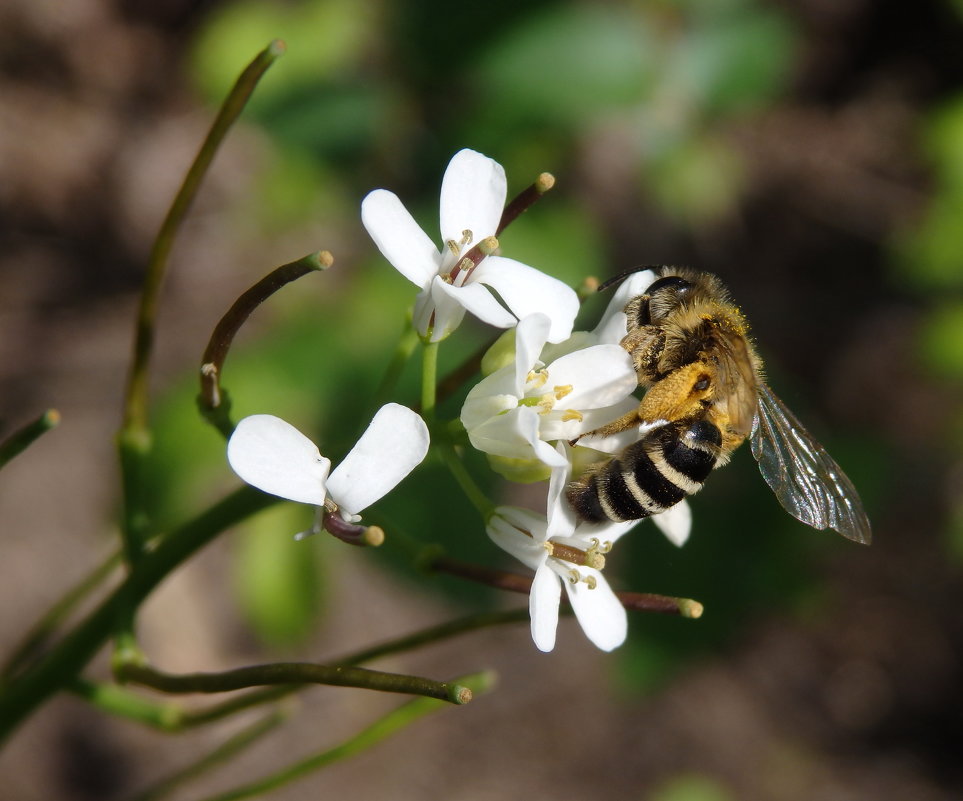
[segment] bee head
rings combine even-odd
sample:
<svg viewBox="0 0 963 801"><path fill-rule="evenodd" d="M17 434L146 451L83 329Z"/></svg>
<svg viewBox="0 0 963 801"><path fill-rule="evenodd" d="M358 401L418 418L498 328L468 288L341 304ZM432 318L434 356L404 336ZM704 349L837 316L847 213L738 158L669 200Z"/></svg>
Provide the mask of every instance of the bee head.
<svg viewBox="0 0 963 801"><path fill-rule="evenodd" d="M676 275L671 275L656 280L638 300L634 307L634 316L630 321L630 325L640 326L657 324L677 309L690 294L693 287L692 283L684 278Z"/></svg>

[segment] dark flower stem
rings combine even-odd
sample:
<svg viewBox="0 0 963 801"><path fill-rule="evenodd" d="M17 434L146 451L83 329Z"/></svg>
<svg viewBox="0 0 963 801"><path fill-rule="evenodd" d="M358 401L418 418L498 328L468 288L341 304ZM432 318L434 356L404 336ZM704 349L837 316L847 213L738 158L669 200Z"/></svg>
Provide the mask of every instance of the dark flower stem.
<svg viewBox="0 0 963 801"><path fill-rule="evenodd" d="M139 684L166 693L220 693L257 686L320 684L360 688L428 697L456 704L467 704L472 698L470 689L460 684L442 682L416 676L391 673L346 665L328 665L300 662L290 662L247 666L219 673L168 674L144 665L126 664L118 671L120 680Z"/></svg>
<svg viewBox="0 0 963 801"><path fill-rule="evenodd" d="M215 327L203 355L200 370L200 392L198 403L204 415L227 437L234 430L229 418L229 404L220 384L224 364L235 335L254 310L263 302L285 285L311 272L325 270L333 264L333 258L328 251L317 251L275 269L239 296Z"/></svg>
<svg viewBox="0 0 963 801"><path fill-rule="evenodd" d="M525 594L530 594L532 577L503 571L495 570L478 565L465 563L439 555L428 562L428 568L504 590ZM646 593L624 592L614 593L626 608L631 610L676 615L688 618L699 618L703 610L702 604L694 600Z"/></svg>
<svg viewBox="0 0 963 801"><path fill-rule="evenodd" d="M554 186L555 178L549 173L542 173L536 178L535 182L524 190L509 203L503 211L495 236L500 236L504 229L509 225Z"/></svg>

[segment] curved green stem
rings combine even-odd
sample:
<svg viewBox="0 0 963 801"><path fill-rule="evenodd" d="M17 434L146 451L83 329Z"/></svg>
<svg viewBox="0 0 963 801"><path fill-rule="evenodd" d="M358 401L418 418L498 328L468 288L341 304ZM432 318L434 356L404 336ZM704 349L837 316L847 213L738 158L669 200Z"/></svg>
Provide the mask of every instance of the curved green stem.
<svg viewBox="0 0 963 801"><path fill-rule="evenodd" d="M209 798L203 801L235 801L269 792L339 760L344 759L371 747L425 715L443 708L443 703L435 699L418 698L399 707L353 737L337 746L302 760L259 780ZM458 678L455 682L470 688L475 692L484 692L493 685L493 674L484 672Z"/></svg>
<svg viewBox="0 0 963 801"><path fill-rule="evenodd" d="M373 407L366 419L372 417L376 410L388 401L403 371L419 342L418 334L409 323L401 336L393 354L390 362L374 395L372 403Z"/></svg>
<svg viewBox="0 0 963 801"><path fill-rule="evenodd" d="M467 497L479 513L482 519L486 523L494 512L495 506L475 481L458 455L455 446L445 440L437 445L437 449L446 465Z"/></svg>
<svg viewBox="0 0 963 801"><path fill-rule="evenodd" d="M200 370L200 390L198 405L203 416L210 422L228 439L234 427L230 419L230 403L220 384L223 367L234 338L240 328L258 306L287 284L311 272L327 270L333 263L333 256L327 251L316 251L297 260L277 267L239 296L215 327L203 355Z"/></svg>
<svg viewBox="0 0 963 801"><path fill-rule="evenodd" d="M142 556L144 534L148 528L145 503L146 489L144 481L145 463L152 446L148 417L149 371L160 291L173 242L224 137L243 109L261 77L286 48L283 42L275 40L252 61L238 78L221 107L210 129L162 223L152 246L136 321L132 359L127 381L122 424L117 440L121 466L124 506L122 529L126 557L129 564L134 565Z"/></svg>
<svg viewBox="0 0 963 801"><path fill-rule="evenodd" d="M277 663L247 666L219 673L198 673L175 675L158 671L148 666L132 664L124 666L120 671L119 679L143 685L165 693L219 693L256 686L320 684L362 688L381 691L424 696L457 704L468 703L471 699L471 692L465 686L437 681L422 677L384 672L348 665L326 665L303 663Z"/></svg>

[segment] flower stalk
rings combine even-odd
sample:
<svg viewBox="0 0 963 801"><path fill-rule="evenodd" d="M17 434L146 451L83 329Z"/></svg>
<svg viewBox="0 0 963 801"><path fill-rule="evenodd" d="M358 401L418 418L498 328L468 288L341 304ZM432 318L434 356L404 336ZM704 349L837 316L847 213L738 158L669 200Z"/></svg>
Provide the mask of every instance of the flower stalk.
<svg viewBox="0 0 963 801"><path fill-rule="evenodd" d="M230 402L220 383L224 364L235 336L241 327L255 309L277 291L293 281L311 272L327 270L334 262L333 256L327 251L316 251L297 260L276 268L239 296L215 327L203 355L200 370L200 392L198 404L202 414L228 438L234 427L229 418Z"/></svg>
<svg viewBox="0 0 963 801"><path fill-rule="evenodd" d="M0 468L26 449L38 438L58 425L60 421L60 413L54 409L49 409L36 419L10 435L0 443Z"/></svg>
<svg viewBox="0 0 963 801"><path fill-rule="evenodd" d="M149 366L152 353L160 291L175 237L225 136L242 111L262 76L285 50L285 43L275 39L244 70L227 96L164 219L152 246L137 315L132 357L125 393L123 420L117 439L121 469L123 496L122 532L125 560L133 566L141 558L147 529L145 463L152 446L149 422ZM130 628L130 621L120 621L118 629Z"/></svg>

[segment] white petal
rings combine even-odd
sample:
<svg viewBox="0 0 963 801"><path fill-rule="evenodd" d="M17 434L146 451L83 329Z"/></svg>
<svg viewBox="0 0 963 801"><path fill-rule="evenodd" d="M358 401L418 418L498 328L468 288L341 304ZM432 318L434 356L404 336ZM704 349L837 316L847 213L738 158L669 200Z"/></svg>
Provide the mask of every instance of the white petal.
<svg viewBox="0 0 963 801"><path fill-rule="evenodd" d="M517 459L537 459L550 466L567 464L550 445L538 437L539 415L532 407L518 407L505 413L492 418L468 432L470 441L475 448L486 453Z"/></svg>
<svg viewBox="0 0 963 801"><path fill-rule="evenodd" d="M640 519L620 522L607 521L602 523L592 523L585 521L579 523L575 530L574 539L578 541L571 544L584 550L591 544L591 540L595 539L603 543L607 542L614 544L617 540L643 522L644 518Z"/></svg>
<svg viewBox="0 0 963 801"><path fill-rule="evenodd" d="M556 450L565 461L564 465L553 466L550 478L547 499L547 524L546 533L548 538L563 537L569 537L574 533L576 525L574 512L564 495L564 490L569 480L571 471L571 449L566 442L559 441L556 445Z"/></svg>
<svg viewBox="0 0 963 801"><path fill-rule="evenodd" d="M433 294L436 299L436 305L441 305L441 296L444 295L460 308L468 311L483 321L491 325L502 328L507 328L515 326L517 322L516 318L512 313L505 309L484 285L476 283L469 283L461 287L457 287L447 283L438 278L433 285Z"/></svg>
<svg viewBox="0 0 963 801"><path fill-rule="evenodd" d="M552 325L548 337L549 342L558 343L569 337L579 308L578 296L572 288L560 281L518 261L498 256L490 256L479 264L471 276L472 281L489 285L496 291L511 311L520 319L538 312L545 314L551 319Z"/></svg>
<svg viewBox="0 0 963 801"><path fill-rule="evenodd" d="M362 221L369 234L385 258L410 281L421 288L426 288L432 276L437 275L441 262L441 255L437 247L420 227L395 194L382 188L368 194L362 202Z"/></svg>
<svg viewBox="0 0 963 801"><path fill-rule="evenodd" d="M593 576L597 582L594 590L582 581L576 583L564 582L575 615L589 640L599 648L605 651L610 651L622 644L627 636L627 617L625 609L599 571L581 566L580 571L583 575Z"/></svg>
<svg viewBox="0 0 963 801"><path fill-rule="evenodd" d="M544 314L537 313L523 317L516 326L515 359L515 389L518 397L522 397L528 374L535 365L541 351L545 344L551 325L550 319Z"/></svg>
<svg viewBox="0 0 963 801"><path fill-rule="evenodd" d="M614 292L604 313L594 332L599 336L601 342L606 343L617 344L626 334L625 319L623 311L629 300L639 295L644 294L647 289L658 277L652 270L642 270L631 275L620 284ZM613 319L621 314L621 318Z"/></svg>
<svg viewBox="0 0 963 801"><path fill-rule="evenodd" d="M690 534L692 518L691 509L688 502L684 499L662 513L652 516L652 520L667 538L674 544L681 547L687 540Z"/></svg>
<svg viewBox="0 0 963 801"><path fill-rule="evenodd" d="M537 570L547 559L547 552L542 544L545 532L545 519L528 510L515 507L498 507L486 526L486 532L494 543L533 570Z"/></svg>
<svg viewBox="0 0 963 801"><path fill-rule="evenodd" d="M471 230L473 237L471 244L476 244L484 238L495 234L505 205L507 186L504 170L497 162L475 151L464 149L455 154L447 167L442 183L440 199L440 227L443 242L450 240L461 242L464 230Z"/></svg>
<svg viewBox="0 0 963 801"><path fill-rule="evenodd" d="M624 416L639 406L639 399L631 394L619 403L599 409L581 409L582 420L554 423L550 426L542 422L542 435L547 439L557 439L572 440ZM610 437L597 437L580 439L578 444L609 453L619 453L639 438L638 430L634 427L630 430L614 434Z"/></svg>
<svg viewBox="0 0 963 801"><path fill-rule="evenodd" d="M561 407L587 409L611 406L623 400L638 387L638 379L627 351L617 345L604 344L591 347L568 354L548 365L549 383L553 386L572 386L572 391L558 402Z"/></svg>
<svg viewBox="0 0 963 801"><path fill-rule="evenodd" d="M582 446L610 454L617 454L638 440L640 436L639 428L634 426L619 433L603 437L595 436L582 436L577 443ZM585 411L582 423L584 431L591 431L619 418L638 407L638 399L633 396L629 396L620 403L604 409Z"/></svg>
<svg viewBox="0 0 963 801"><path fill-rule="evenodd" d="M530 592L530 609L532 637L536 646L543 652L549 652L554 649L558 621L561 590L559 584L559 579L547 564L543 564L536 572Z"/></svg>
<svg viewBox="0 0 963 801"><path fill-rule="evenodd" d="M392 403L384 406L378 411L369 426L349 453L328 479L328 492L344 514L356 515L389 492L423 460L427 452L429 441L428 429L420 416L406 407Z"/></svg>
<svg viewBox="0 0 963 801"><path fill-rule="evenodd" d="M435 276L430 283L430 300L419 295L416 305L414 319L419 333L423 335L427 332L428 326L432 328L431 342L441 341L456 329L464 317L465 309L457 297L447 291L452 287L439 276Z"/></svg>
<svg viewBox="0 0 963 801"><path fill-rule="evenodd" d="M283 420L271 415L255 415L244 418L239 422L228 443L227 458L233 470L246 482L268 493L303 503L322 505L326 497L325 483L330 467L330 460L321 456L316 445L298 430Z"/></svg>

